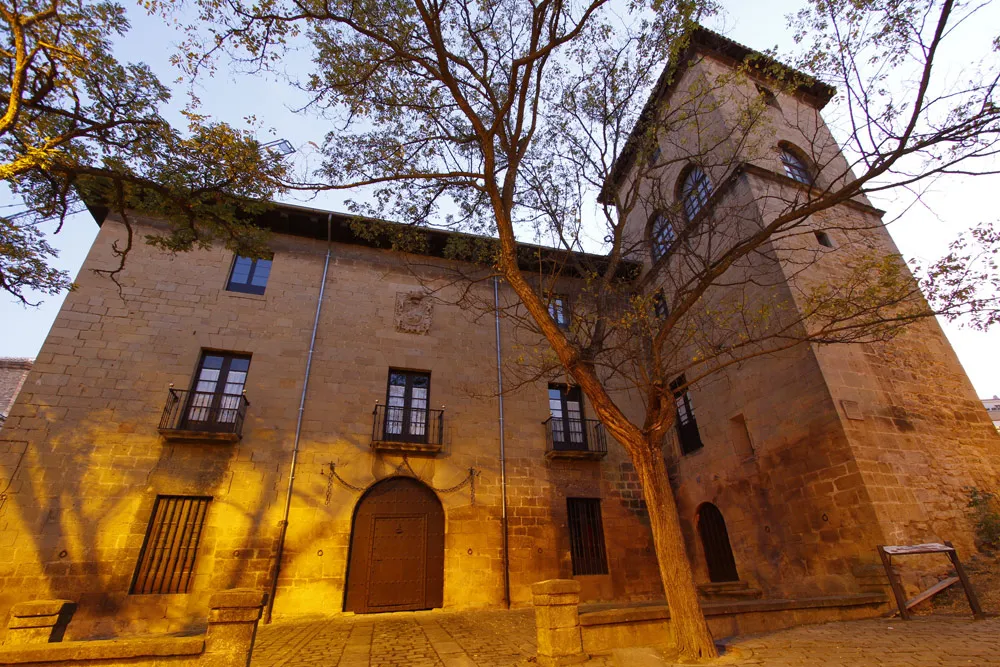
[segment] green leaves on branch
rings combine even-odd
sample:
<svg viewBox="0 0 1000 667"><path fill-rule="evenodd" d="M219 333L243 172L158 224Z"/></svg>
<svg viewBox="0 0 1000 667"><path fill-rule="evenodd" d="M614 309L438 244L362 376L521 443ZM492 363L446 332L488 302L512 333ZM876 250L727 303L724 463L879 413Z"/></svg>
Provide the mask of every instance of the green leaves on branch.
<svg viewBox="0 0 1000 667"><path fill-rule="evenodd" d="M0 92L5 106L0 107L0 176L25 208L2 220L9 242L2 249L8 272L0 287L23 301L26 289L54 293L67 286L65 275L45 268L54 254L37 229L39 222L55 219L60 225L70 213L80 210L79 198L121 213L129 209L171 221L172 231L154 242L170 250L186 250L216 238L251 255L263 252L261 232L242 220L278 191L286 166L263 152L252 134L188 113L188 126L181 132L160 114L171 93L144 64L121 63L113 55L113 40L126 34L129 27L123 7L112 2L85 0L28 0L0 6Z"/></svg>

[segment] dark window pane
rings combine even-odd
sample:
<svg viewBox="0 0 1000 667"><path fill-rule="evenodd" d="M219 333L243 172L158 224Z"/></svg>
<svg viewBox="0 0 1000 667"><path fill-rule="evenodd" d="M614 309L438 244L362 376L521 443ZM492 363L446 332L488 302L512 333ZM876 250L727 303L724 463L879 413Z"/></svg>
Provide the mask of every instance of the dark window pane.
<svg viewBox="0 0 1000 667"><path fill-rule="evenodd" d="M703 447L689 392L682 388L686 383L685 377L681 375L670 384L676 407L676 428L681 448L682 454L689 454Z"/></svg>
<svg viewBox="0 0 1000 667"><path fill-rule="evenodd" d="M253 266L253 260L245 257L237 257L234 262L231 279L230 282L236 284L246 284L249 280L250 272Z"/></svg>
<svg viewBox="0 0 1000 667"><path fill-rule="evenodd" d="M230 364L230 371L235 371L246 372L248 369L250 360L247 358L233 358Z"/></svg>
<svg viewBox="0 0 1000 667"><path fill-rule="evenodd" d="M256 261L255 267L251 283L256 286L262 287L266 286L270 271L272 260L261 259Z"/></svg>
<svg viewBox="0 0 1000 667"><path fill-rule="evenodd" d="M221 369L225 358L223 356L211 355L205 355L200 368L211 369Z"/></svg>

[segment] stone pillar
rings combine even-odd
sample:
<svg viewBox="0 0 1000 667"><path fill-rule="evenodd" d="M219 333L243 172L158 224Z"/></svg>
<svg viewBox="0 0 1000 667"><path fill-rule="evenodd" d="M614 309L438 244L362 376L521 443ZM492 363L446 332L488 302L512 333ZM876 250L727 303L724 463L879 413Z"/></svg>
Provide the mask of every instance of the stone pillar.
<svg viewBox="0 0 1000 667"><path fill-rule="evenodd" d="M537 663L543 667L550 667L573 664L586 661L589 657L583 651L581 630L579 624L578 612L580 585L579 581L553 579L532 584L533 604L535 609L537 638Z"/></svg>
<svg viewBox="0 0 1000 667"><path fill-rule="evenodd" d="M40 600L15 604L11 609L7 632L2 645L7 646L29 644L39 644L61 641L67 625L76 606L74 602L67 600Z"/></svg>
<svg viewBox="0 0 1000 667"><path fill-rule="evenodd" d="M214 593L210 599L210 609L205 640L205 651L199 664L215 667L245 667L249 665L256 634L257 626L267 594L261 591L250 589L233 589Z"/></svg>

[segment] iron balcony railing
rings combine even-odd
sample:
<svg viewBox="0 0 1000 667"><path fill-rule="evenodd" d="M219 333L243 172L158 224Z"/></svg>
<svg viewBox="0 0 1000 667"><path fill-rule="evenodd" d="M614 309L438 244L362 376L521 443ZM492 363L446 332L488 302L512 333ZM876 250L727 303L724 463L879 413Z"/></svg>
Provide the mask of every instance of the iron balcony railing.
<svg viewBox="0 0 1000 667"><path fill-rule="evenodd" d="M169 438L198 438L228 440L235 440L241 438L247 409L250 404L244 393L234 394L180 390L171 386L168 392L168 398L162 414L159 426L160 433Z"/></svg>
<svg viewBox="0 0 1000 667"><path fill-rule="evenodd" d="M607 440L604 428L600 421L595 419L568 419L551 417L543 422L546 430L547 455L558 455L563 452L568 455L579 454L588 454L594 457L603 457L607 452Z"/></svg>
<svg viewBox="0 0 1000 667"><path fill-rule="evenodd" d="M376 404L373 412L372 447L382 448L419 449L440 449L442 441L444 410L416 408L405 406L391 406Z"/></svg>

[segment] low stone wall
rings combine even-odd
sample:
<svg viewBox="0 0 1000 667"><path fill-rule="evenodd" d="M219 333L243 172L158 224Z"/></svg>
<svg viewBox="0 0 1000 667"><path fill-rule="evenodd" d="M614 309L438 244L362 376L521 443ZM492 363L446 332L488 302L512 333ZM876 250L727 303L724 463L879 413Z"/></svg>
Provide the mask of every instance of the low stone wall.
<svg viewBox="0 0 1000 667"><path fill-rule="evenodd" d="M149 666L248 667L255 639L257 626L266 597L265 593L248 589L237 589L216 593L211 597L207 632L203 635L188 637L162 637L60 642L74 604L66 600L28 602L15 605L12 609L6 636L0 650L0 665L41 666L51 667L58 664L92 667Z"/></svg>
<svg viewBox="0 0 1000 667"><path fill-rule="evenodd" d="M617 648L674 644L669 609L663 604L617 607L602 605L579 606L579 583L572 580L549 580L534 584L533 590L538 640L538 663L544 667L570 664L586 660L588 655L606 653ZM882 592L854 595L788 600L757 600L705 603L703 608L710 630L715 638L766 632L800 625L865 618L877 615L888 609L888 599Z"/></svg>

